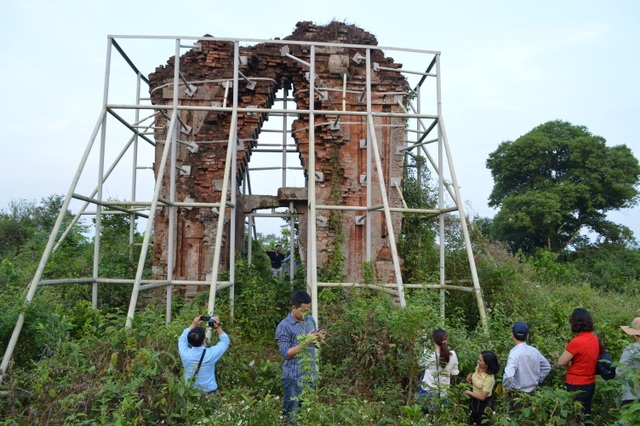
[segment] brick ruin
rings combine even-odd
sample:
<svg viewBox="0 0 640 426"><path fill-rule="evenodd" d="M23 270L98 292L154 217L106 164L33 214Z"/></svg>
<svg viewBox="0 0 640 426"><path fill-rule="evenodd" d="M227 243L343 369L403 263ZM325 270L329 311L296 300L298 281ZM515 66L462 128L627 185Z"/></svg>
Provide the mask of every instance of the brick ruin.
<svg viewBox="0 0 640 426"><path fill-rule="evenodd" d="M273 108L277 91L283 88L291 89L298 110L309 110L309 67L283 54L281 49L286 45L291 55L307 63L311 62L311 44L319 42L333 45L315 45L316 92L312 98L316 112L315 119L316 187L316 205L367 206L367 184L371 185L372 205L382 205L382 200L375 165L370 168L372 176L367 177L367 137L367 115L330 115L322 111L342 111L366 112L366 60L358 63L352 58L365 55L366 48L351 45L371 46L371 63L376 62L383 68L396 69L402 66L375 48L377 41L373 35L352 25L336 22L321 27L308 22L299 22L293 34L282 39L310 43L287 45L267 42L240 48L240 71L254 86L241 79L238 85L239 97L238 108ZM191 200L202 203L220 202L228 138L231 130L231 111L180 110L180 122L192 128L189 134L179 132L178 138L184 142L195 141L200 148L193 153L186 143L177 143L176 165L190 165L190 173L175 177L176 201ZM201 49L192 49L181 56L179 69L182 74L179 103L186 106L233 106L232 88L226 88L226 82L234 78L234 42L204 37L199 42ZM267 114L239 111L236 135L240 144L237 153L237 237L234 249L240 250L245 229L245 215L258 208L294 205L299 217L301 259L305 262L307 251L308 200L306 188L279 188L277 197L241 194L242 183ZM175 250L174 280L205 280L212 267L217 219L217 213L210 208L181 208L177 210ZM361 282L366 250L366 226L362 226L363 211L346 210L339 212L317 209L317 265L320 270L329 262L334 251L340 249L344 255L344 282ZM402 179L403 156L395 149L405 141L403 117L375 116L376 134L390 207L401 207L401 198L391 183ZM371 72L371 113L403 113L409 86L402 73L379 69ZM382 209L371 214L371 253L378 281L395 282L387 225ZM160 66L149 76L151 97L153 105L170 105L173 101L173 82L175 57L170 57L166 65ZM158 275L166 274L167 254L168 207L158 209L155 225L154 272ZM292 133L307 181L309 177L309 115L300 113L292 124ZM169 110L166 115L157 113L155 121L156 155L155 168L159 165L167 134ZM221 267L228 267L230 210L226 209ZM401 213L392 213L393 232L398 236L402 220ZM169 199L169 170L164 175L162 198ZM187 94L185 81L198 88L195 93ZM349 44L343 47L332 43Z"/></svg>

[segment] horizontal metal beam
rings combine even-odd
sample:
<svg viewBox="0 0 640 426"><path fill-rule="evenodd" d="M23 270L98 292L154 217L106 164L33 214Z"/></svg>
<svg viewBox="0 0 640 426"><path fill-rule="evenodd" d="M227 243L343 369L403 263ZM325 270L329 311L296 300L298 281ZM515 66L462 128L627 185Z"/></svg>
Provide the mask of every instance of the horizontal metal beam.
<svg viewBox="0 0 640 426"><path fill-rule="evenodd" d="M325 42L313 41L299 41L284 39L266 39L244 38L231 38L207 36L208 37L180 36L162 36L140 35L108 35L107 37L111 39L137 39L160 40L176 40L215 41L247 43L277 44L282 45L291 45L329 47L338 47L342 49L361 49L398 51L431 55L441 55L440 51L420 49L403 48L399 47L370 45Z"/></svg>
<svg viewBox="0 0 640 426"><path fill-rule="evenodd" d="M375 117L417 118L421 118L437 120L439 115L410 113L372 112L349 110L344 111L340 110L314 110L313 113L316 115L363 116L371 115ZM240 113L267 113L272 112L283 113L290 110L248 107L243 108L239 107L235 109L231 107L210 106L177 105L176 109L182 111L213 111L230 113L236 110ZM108 110L126 109L151 110L170 110L175 107L169 104L163 105L147 105L125 104L107 104ZM308 110L299 109L294 111L299 115L309 115L312 111ZM134 130L131 126L127 126Z"/></svg>
<svg viewBox="0 0 640 426"><path fill-rule="evenodd" d="M148 215L139 212L139 211L123 208L116 205L108 205L103 202L96 199L87 197L79 194L73 193L72 197L86 202L98 205L120 211L126 213L135 215L139 217L148 218Z"/></svg>

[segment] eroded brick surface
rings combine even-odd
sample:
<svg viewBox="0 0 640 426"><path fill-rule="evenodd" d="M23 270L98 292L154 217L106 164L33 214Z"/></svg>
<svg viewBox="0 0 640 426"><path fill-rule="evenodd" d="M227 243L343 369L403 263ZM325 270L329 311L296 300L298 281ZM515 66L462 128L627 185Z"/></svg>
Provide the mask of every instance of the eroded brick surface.
<svg viewBox="0 0 640 426"><path fill-rule="evenodd" d="M342 110L344 101L347 111L367 112L366 100L363 96L366 82L365 62L358 64L351 59L358 53L365 56L365 49L336 46L315 46L316 88L327 95L314 94L316 171L323 175L323 180L316 183L316 205L366 206L367 187L362 178L367 172L367 150L362 148L360 141L367 138L366 116L351 115L339 117L340 126L335 126L337 115L325 115L322 111ZM176 201L191 199L197 202L220 202L227 147L231 123L231 112L189 110L180 112L181 121L193 129L189 135L180 132L179 140L198 142L198 153L191 153L186 144L177 144L176 164L191 165L191 174L176 177ZM310 109L308 67L281 54L282 44L264 43L248 47L240 47L240 54L247 61L240 65L240 72L256 83L254 90L248 90L246 82L240 80L238 107L272 108L277 90L291 87L298 110ZM225 82L233 78L234 46L232 42L201 40L202 51L191 50L180 57L180 69L186 80L199 88L193 96L185 95L184 84L180 86L179 104L193 106L232 106L232 87L225 91ZM177 214L175 243L176 257L174 279L204 279L211 270L217 222L216 213L207 208L181 209ZM345 282L360 282L366 254L366 226L356 225L356 218L365 212L345 211L340 213L338 224L330 211L318 209L317 215L318 268L325 266L338 247L346 257L344 265ZM384 177L392 206L401 207L400 197L391 185L392 178L401 179L403 157L395 151L404 140L404 122L403 118L379 117L375 121ZM316 26L308 22L300 22L287 40L357 44L374 46L378 43L373 35L352 25L334 22L324 26ZM404 112L398 104L406 101L407 83L400 73L389 71L371 72L372 90L371 112ZM388 231L382 209L372 215L371 252L380 281L394 282ZM236 171L239 194L243 177L266 115L241 112L238 117L238 137L244 149L238 151ZM174 57L149 76L153 105L171 105L173 97ZM155 225L154 270L159 274L166 272L168 209L163 207L158 213ZM309 159L309 116L301 113L292 125L293 134L307 178ZM291 191L281 190L278 197L246 200L239 196L238 206L288 205ZM307 199L296 200L296 208L300 214L301 254L304 260L307 250ZM311 61L311 46L290 44L290 54L307 62ZM372 205L382 205L376 170L372 168L372 175L367 178L372 187ZM388 68L401 67L379 50L371 50L372 61ZM245 208L237 208L238 234L236 249L240 248ZM227 266L229 216L226 218L222 267ZM393 213L392 220L396 238L401 224L401 214ZM169 170L164 175L163 198L169 199ZM155 167L160 164L165 143L157 143ZM155 136L158 142L167 140L166 130L158 129ZM155 126L167 126L167 116L158 114ZM343 74L348 74L346 95L343 100Z"/></svg>

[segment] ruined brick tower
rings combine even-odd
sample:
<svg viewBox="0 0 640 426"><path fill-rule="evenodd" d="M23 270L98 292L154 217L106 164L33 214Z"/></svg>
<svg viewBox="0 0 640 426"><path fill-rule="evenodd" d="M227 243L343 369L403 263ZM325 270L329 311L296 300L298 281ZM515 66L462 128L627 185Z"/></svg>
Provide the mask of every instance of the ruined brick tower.
<svg viewBox="0 0 640 426"><path fill-rule="evenodd" d="M167 287L166 320L171 321L173 286L210 286L208 313L214 312L216 290L233 286L234 257L246 238L246 217L251 219L257 209L287 207L299 225L300 258L304 261L308 287L312 294L312 314L318 319L317 287L336 285L370 287L393 294L405 306L404 287L439 289L441 316L445 316L444 294L451 289L474 293L483 327L488 334L486 314L461 197L441 112L440 52L379 46L374 36L355 26L334 22L322 27L302 21L290 37L271 40L228 39L204 36L194 45L182 45L199 39L158 36L121 36L124 41L169 41L175 55L146 79L113 35L109 37L103 109L80 162L24 301L30 304L38 286L48 284L92 284L92 306L98 307L98 285L116 283L132 285L126 327L132 326L140 291ZM267 118L278 115L295 118L288 132L306 178L304 188L279 187L276 196L257 195L245 190L252 154L259 149L258 137ZM93 273L88 277L46 280L42 276L73 197L85 203L70 226L84 213L97 215ZM439 220L439 274L437 282L402 283L402 261L395 246L405 212ZM133 246L137 219L147 220L135 275L99 277L101 216L108 213L130 215L129 243ZM430 166L438 176L438 206L430 209L408 208L401 195L404 158L410 156L420 165ZM446 241L444 215L458 213L472 280L448 278L444 260ZM123 169L116 166L131 153L131 199L116 201L104 200L105 180ZM111 167L106 166L112 125L123 126L133 134L119 151ZM153 156L155 177L151 199L137 199L138 171L148 169L148 159ZM383 53L389 51L420 55L428 61L427 67L412 72ZM118 101L109 100L110 83L121 83L133 75L135 79L134 103L118 89ZM91 152L98 145L98 172L85 187L78 185ZM340 269L341 283L319 282L318 271L329 265ZM292 92L295 110L273 108L279 91ZM153 239L153 278L146 278L147 253ZM3 359L0 377L5 373L14 347L10 345ZM229 281L219 282L218 271L229 267ZM12 335L13 343L18 338L23 322L21 316ZM124 62L126 75L111 78ZM142 96L141 87L148 82L150 98ZM112 68L112 53L121 64ZM150 147L142 159L137 150ZM142 119L139 112L147 110L152 114ZM426 149L432 143L436 156ZM420 81L408 84L411 75ZM282 144L283 151L290 149L288 142ZM95 188L93 192L82 192L82 188Z"/></svg>
<svg viewBox="0 0 640 426"><path fill-rule="evenodd" d="M324 26L316 26L309 22L299 22L293 34L285 38L290 44L265 43L239 48L238 70L242 77L239 81L238 92L236 184L237 198L235 213L238 233L243 234L244 214L258 207L287 206L292 200L299 215L301 255L304 263L307 254L308 200L306 189L281 188L276 198L242 194L241 185L264 121L274 103L276 92L282 88L291 88L299 114L291 130L307 180L316 175L315 201L318 206L343 206L356 209L343 211L318 208L316 215L317 235L317 266L323 268L337 249L345 255L344 272L346 282L360 282L366 250L366 223L367 187L371 189L368 206L382 205L377 171L367 164L367 122L367 73L364 49L352 45L378 45L373 35L352 25L334 22ZM231 89L234 75L234 42L203 39L199 43L202 48L189 51L180 58L179 105L193 108L181 110L176 165L182 171L185 165L191 169L176 178L175 197L176 201L192 200L196 203L220 203L229 133L233 134ZM181 208L173 225L176 229L174 278L202 280L211 270L218 212L205 208ZM403 155L396 149L404 143L404 119L390 115L375 117L375 131L390 207L401 207L399 194L392 185L401 180ZM402 67L378 50L371 50L371 62L377 64L378 71L370 74L371 111L381 113L403 113L409 87L401 73L381 69ZM400 230L401 213L392 213L393 229L388 229L383 215L379 210L367 216L371 222L371 259L375 264L378 279L388 283L394 281L389 234ZM166 105L172 103L175 56L149 76L151 97L153 105ZM312 98L314 114L315 174L309 171L310 114L302 113L309 110ZM155 228L156 241L164 241L169 223L167 210L158 211ZM167 141L168 115L156 115L156 142ZM159 273L166 264L167 244L155 244L154 259ZM222 266L226 264L229 244L229 217L226 217ZM310 98L310 66L313 60L315 68L315 90ZM156 149L156 169L160 161L163 144L158 142ZM170 199L170 185L166 183L161 198ZM198 145L197 153L190 149L190 141ZM213 110L200 110L196 107L218 107ZM312 59L311 45L305 43L316 43ZM236 238L236 249L240 248L241 238ZM241 111L254 108L262 112Z"/></svg>

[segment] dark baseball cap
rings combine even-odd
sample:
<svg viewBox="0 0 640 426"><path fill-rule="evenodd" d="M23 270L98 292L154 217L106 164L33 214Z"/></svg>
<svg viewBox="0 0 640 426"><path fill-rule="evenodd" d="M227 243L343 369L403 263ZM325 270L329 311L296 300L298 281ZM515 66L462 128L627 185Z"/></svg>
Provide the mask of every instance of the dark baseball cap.
<svg viewBox="0 0 640 426"><path fill-rule="evenodd" d="M525 340L529 333L529 329L526 323L522 322L517 322L513 325L512 330L514 336L520 340Z"/></svg>

